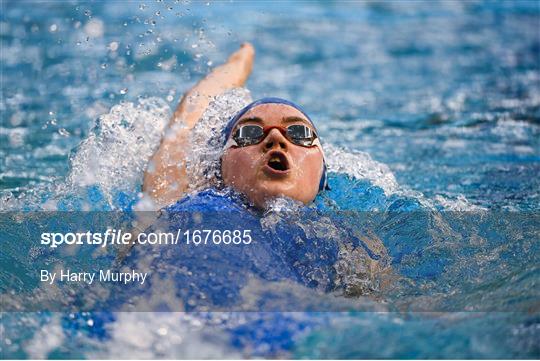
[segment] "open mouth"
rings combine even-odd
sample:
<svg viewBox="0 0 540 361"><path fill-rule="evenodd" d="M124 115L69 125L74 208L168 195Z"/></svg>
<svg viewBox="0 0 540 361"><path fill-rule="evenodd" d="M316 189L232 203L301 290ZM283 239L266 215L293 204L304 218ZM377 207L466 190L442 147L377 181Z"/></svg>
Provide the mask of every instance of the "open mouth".
<svg viewBox="0 0 540 361"><path fill-rule="evenodd" d="M290 169L289 168L289 163L286 157L283 153L275 151L269 154L268 163L267 161L267 166L272 169L279 172L285 172Z"/></svg>

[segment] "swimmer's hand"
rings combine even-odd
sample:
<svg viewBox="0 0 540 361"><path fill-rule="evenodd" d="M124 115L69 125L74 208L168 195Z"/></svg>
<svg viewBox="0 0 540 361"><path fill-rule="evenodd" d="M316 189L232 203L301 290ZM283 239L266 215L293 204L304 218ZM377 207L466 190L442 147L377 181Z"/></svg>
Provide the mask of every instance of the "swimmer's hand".
<svg viewBox="0 0 540 361"><path fill-rule="evenodd" d="M189 132L202 116L209 103L217 96L230 89L244 86L252 70L255 53L253 46L244 42L238 50L231 55L225 63L215 68L184 95L169 123L169 131L166 132L167 136L163 139L158 150L151 159L144 175L143 192L151 197L159 208L168 205L181 198L188 188L188 178L185 165L186 154L189 149Z"/></svg>

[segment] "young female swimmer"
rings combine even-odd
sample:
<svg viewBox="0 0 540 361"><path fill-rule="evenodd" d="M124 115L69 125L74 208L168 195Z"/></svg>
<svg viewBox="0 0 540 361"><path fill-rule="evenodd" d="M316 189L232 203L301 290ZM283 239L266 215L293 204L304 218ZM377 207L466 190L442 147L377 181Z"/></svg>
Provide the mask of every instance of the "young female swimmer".
<svg viewBox="0 0 540 361"><path fill-rule="evenodd" d="M221 160L221 171L223 182L245 196L256 208L264 208L267 201L276 197L285 196L307 204L313 201L319 191L326 187L326 169L322 148L314 125L310 118L300 107L289 101L277 98L263 98L248 105L231 118L224 131L226 142ZM150 195L159 206L166 206L180 199L188 189L188 179L184 160L189 149L189 132L196 124L213 98L230 89L243 86L251 73L255 51L251 44L245 43L240 49L231 55L226 63L216 68L186 93L177 108L169 124L172 134L164 138L158 150L151 159L150 166L144 174L143 191Z"/></svg>
<svg viewBox="0 0 540 361"><path fill-rule="evenodd" d="M197 210L213 211L227 210L225 219L206 220L211 229L216 221L216 227L241 225L253 230L257 246L270 249L253 249L248 253L271 263L264 270L294 270L294 275L284 276L310 286L330 290L348 283L340 280L335 271L343 247L351 247L352 263L345 274L352 272L362 279L372 279L367 284L385 287L392 278L386 248L376 236L357 236L355 231L339 225L329 226L337 236L333 237L312 235L308 237L297 221L285 228L283 234L267 233L262 228L258 212L247 212L237 203L238 197L222 196L212 188L187 197L189 179L186 169L186 161L190 151L190 133L214 98L228 90L243 86L252 70L255 49L249 44L244 44L224 64L216 68L184 95L170 122L170 136L166 136L152 159L144 177L143 191L165 210L160 217L168 230L189 229L190 225L178 224L183 217L175 217L175 213ZM276 98L263 98L249 104L232 116L222 131L223 137L220 172L223 184L242 195L242 206L246 199L257 210L265 209L270 200L283 196L308 204L314 200L318 193L326 188L326 167L323 151L314 124L302 108L287 100ZM344 286L347 294L365 294L367 286ZM189 263L192 258L185 256L192 251L189 247L181 257L173 256L171 261ZM210 248L218 254L217 259L230 259L219 252L229 252L227 247ZM306 207L295 217L319 217ZM231 248L231 260L238 260L240 253ZM257 270L256 274L265 279L265 271ZM311 278L322 274L324 280ZM245 260L242 267L251 264L249 260ZM290 262L279 267L282 260ZM302 239L301 245L293 240ZM276 260L270 256L280 254ZM230 280L224 279L223 283L228 284Z"/></svg>

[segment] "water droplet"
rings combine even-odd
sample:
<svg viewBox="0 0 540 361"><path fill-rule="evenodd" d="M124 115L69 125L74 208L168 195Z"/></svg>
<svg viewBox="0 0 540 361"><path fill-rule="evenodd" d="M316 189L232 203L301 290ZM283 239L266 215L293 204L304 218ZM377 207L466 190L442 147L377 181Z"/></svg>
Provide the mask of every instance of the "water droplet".
<svg viewBox="0 0 540 361"><path fill-rule="evenodd" d="M108 65L107 63L103 63L102 65L101 63L101 68L104 69L105 69L109 66Z"/></svg>
<svg viewBox="0 0 540 361"><path fill-rule="evenodd" d="M208 61L207 64L207 66L212 66L213 62L212 61Z"/></svg>
<svg viewBox="0 0 540 361"><path fill-rule="evenodd" d="M85 15L89 17L91 16L91 11L89 10L85 10L84 12L84 16Z"/></svg>
<svg viewBox="0 0 540 361"><path fill-rule="evenodd" d="M156 11L155 14L156 16L160 16L161 15L160 11Z"/></svg>
<svg viewBox="0 0 540 361"><path fill-rule="evenodd" d="M120 94L124 95L127 94L128 90L128 88L123 88L120 90Z"/></svg>
<svg viewBox="0 0 540 361"><path fill-rule="evenodd" d="M172 102L174 98L172 95L168 95L166 98L166 99L168 102Z"/></svg>
<svg viewBox="0 0 540 361"><path fill-rule="evenodd" d="M91 327L94 325L94 321L92 319L88 319L90 320L87 320L87 325Z"/></svg>
<svg viewBox="0 0 540 361"><path fill-rule="evenodd" d="M60 128L58 131L59 134L63 136L67 136L66 137L70 135L70 133L64 128Z"/></svg>
<svg viewBox="0 0 540 361"><path fill-rule="evenodd" d="M52 24L49 29L51 33L52 32L56 32L58 30L58 26L56 24Z"/></svg>

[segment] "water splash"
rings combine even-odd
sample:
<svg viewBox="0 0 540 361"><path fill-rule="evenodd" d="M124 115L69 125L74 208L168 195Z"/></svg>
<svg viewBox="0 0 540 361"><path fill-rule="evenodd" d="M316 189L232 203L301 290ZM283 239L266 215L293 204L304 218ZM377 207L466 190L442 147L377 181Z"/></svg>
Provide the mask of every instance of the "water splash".
<svg viewBox="0 0 540 361"><path fill-rule="evenodd" d="M202 117L193 129L190 136L191 150L186 161L187 172L190 176L190 191L194 192L206 187L219 185L221 172L220 165L220 160L223 153L224 136L222 131L230 118L237 112L252 101L251 95L248 89L238 88L226 92L218 97L209 104Z"/></svg>

